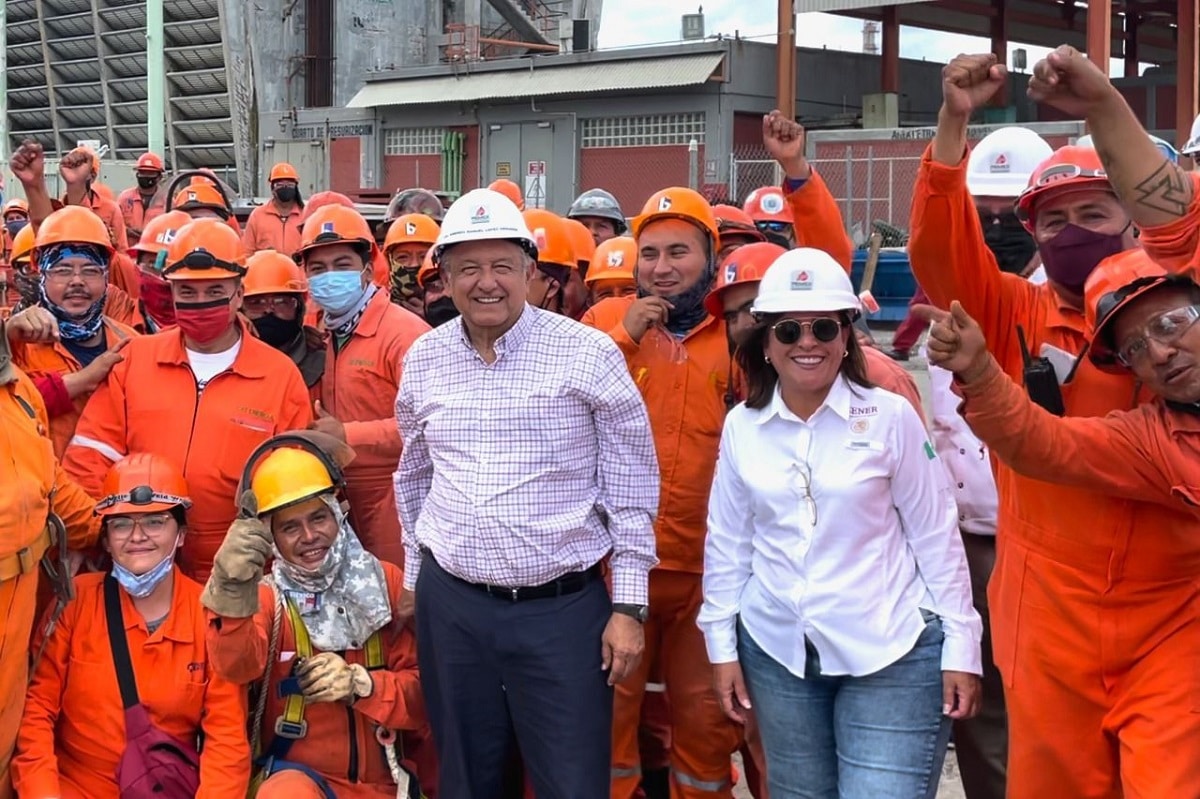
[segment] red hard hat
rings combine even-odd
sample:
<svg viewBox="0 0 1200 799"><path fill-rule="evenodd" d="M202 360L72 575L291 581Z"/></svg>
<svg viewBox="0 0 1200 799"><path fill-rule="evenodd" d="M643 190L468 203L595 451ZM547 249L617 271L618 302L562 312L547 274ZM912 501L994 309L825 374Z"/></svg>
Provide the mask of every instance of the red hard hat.
<svg viewBox="0 0 1200 799"><path fill-rule="evenodd" d="M1036 211L1036 205L1048 195L1066 190L1097 189L1113 191L1097 151L1089 147L1063 146L1038 165L1032 173L1027 187L1018 198L1016 206L1018 215L1026 228L1032 232Z"/></svg>
<svg viewBox="0 0 1200 799"><path fill-rule="evenodd" d="M175 507L189 508L192 504L188 496L189 492L184 476L175 465L162 456L148 453L134 453L118 461L111 466L104 480L102 490L103 498L96 506L94 511L97 516L110 516L137 513L151 513L169 510Z"/></svg>
<svg viewBox="0 0 1200 799"><path fill-rule="evenodd" d="M136 171L148 171L163 172L165 168L163 160L156 154L152 152L148 152L141 155L137 160L135 168Z"/></svg>
<svg viewBox="0 0 1200 799"><path fill-rule="evenodd" d="M760 282L769 267L788 250L774 243L758 242L740 247L731 253L717 273L715 286L704 299L705 308L712 317L720 318L724 312L722 301L723 295L729 287Z"/></svg>
<svg viewBox="0 0 1200 799"><path fill-rule="evenodd" d="M781 188L777 186L765 186L753 191L747 198L743 206L743 210L755 223L762 222L779 222L789 224L794 224L794 216Z"/></svg>
<svg viewBox="0 0 1200 799"><path fill-rule="evenodd" d="M1103 371L1123 373L1112 339L1112 325L1119 312L1131 302L1146 293L1173 280L1184 282L1186 278L1170 275L1166 270L1151 259L1142 248L1136 247L1105 259L1091 272L1085 285L1085 323L1090 336L1088 351L1091 361Z"/></svg>

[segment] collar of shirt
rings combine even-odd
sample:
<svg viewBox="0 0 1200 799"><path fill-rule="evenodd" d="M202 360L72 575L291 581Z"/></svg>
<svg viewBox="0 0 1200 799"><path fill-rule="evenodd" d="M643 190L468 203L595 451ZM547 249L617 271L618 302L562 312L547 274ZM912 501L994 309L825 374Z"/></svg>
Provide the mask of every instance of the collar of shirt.
<svg viewBox="0 0 1200 799"><path fill-rule="evenodd" d="M839 374L831 386L822 404L807 421L802 419L789 409L782 397L781 390L777 383L770 404L760 412L755 420L757 424L764 424L772 418L777 416L784 420L807 424L812 423L824 409L828 408L844 420L849 420L852 392L846 379Z"/></svg>
<svg viewBox="0 0 1200 799"><path fill-rule="evenodd" d="M513 325L496 340L494 347L498 361L505 353L517 351L524 340L528 338L530 330L536 325L536 310L526 303L521 314ZM471 340L465 324L461 319L458 327L460 338L464 345L479 357Z"/></svg>

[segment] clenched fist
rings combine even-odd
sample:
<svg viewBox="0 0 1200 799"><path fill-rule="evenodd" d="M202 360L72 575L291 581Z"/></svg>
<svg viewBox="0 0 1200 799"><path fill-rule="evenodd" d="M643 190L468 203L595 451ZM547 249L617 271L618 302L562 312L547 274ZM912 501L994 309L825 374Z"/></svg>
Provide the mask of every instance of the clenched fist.
<svg viewBox="0 0 1200 799"><path fill-rule="evenodd" d="M11 156L9 168L23 185L37 185L44 182L44 154L42 145L32 140L25 140Z"/></svg>
<svg viewBox="0 0 1200 799"><path fill-rule="evenodd" d="M954 116L969 117L972 112L986 103L1003 87L1007 78L1006 66L999 63L995 53L972 55L960 54L942 69L943 109Z"/></svg>
<svg viewBox="0 0 1200 799"><path fill-rule="evenodd" d="M1118 94L1102 69L1073 47L1062 45L1036 63L1026 92L1035 101L1049 105L1077 118L1086 118L1102 103Z"/></svg>

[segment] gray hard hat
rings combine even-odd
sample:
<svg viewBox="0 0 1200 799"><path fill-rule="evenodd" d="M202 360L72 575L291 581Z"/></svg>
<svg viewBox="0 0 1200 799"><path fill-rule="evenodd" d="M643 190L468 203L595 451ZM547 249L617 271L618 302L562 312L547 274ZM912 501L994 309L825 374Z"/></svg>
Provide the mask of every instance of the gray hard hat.
<svg viewBox="0 0 1200 799"><path fill-rule="evenodd" d="M594 217L608 219L614 223L615 232L619 235L623 234L627 227L625 217L615 197L610 193L602 189L596 188L585 191L579 195L571 205L566 215L567 218Z"/></svg>

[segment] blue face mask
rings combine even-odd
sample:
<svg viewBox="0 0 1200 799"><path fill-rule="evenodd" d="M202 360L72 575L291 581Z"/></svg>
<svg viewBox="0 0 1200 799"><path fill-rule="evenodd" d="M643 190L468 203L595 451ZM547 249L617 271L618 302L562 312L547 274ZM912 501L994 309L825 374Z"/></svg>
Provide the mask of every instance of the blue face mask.
<svg viewBox="0 0 1200 799"><path fill-rule="evenodd" d="M329 271L310 278L309 288L312 298L325 312L336 316L352 308L361 297L365 289L363 284L361 271Z"/></svg>
<svg viewBox="0 0 1200 799"><path fill-rule="evenodd" d="M159 584L171 573L177 545L160 563L141 575L136 575L114 561L112 568L112 574L124 590L134 598L144 598L150 595Z"/></svg>
<svg viewBox="0 0 1200 799"><path fill-rule="evenodd" d="M4 223L5 228L10 236L15 236L28 224L28 220L12 220Z"/></svg>

